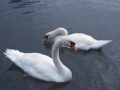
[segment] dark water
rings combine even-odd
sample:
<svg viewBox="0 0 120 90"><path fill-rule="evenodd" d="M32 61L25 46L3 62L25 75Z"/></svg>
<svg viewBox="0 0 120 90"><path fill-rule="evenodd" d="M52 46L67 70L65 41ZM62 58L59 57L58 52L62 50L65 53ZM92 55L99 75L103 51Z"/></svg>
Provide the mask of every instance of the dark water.
<svg viewBox="0 0 120 90"><path fill-rule="evenodd" d="M120 1L118 0L0 0L0 90L120 90ZM70 82L66 83L59 84L50 82L46 82L30 78L27 79L23 78L23 72L16 67L9 69L13 64L10 60L6 58L3 54L6 48L17 49L23 52L36 52L45 54L51 57L51 41L44 43L41 42L42 37L49 31L53 30L59 27L63 27L67 29L69 33L80 32L88 34L92 36L97 39L112 39L113 42L103 47L102 50L91 50L87 52L83 51L74 52L74 51L67 49L60 49L60 55L61 61L71 70L73 74L73 78ZM32 88L30 85L32 82Z"/></svg>

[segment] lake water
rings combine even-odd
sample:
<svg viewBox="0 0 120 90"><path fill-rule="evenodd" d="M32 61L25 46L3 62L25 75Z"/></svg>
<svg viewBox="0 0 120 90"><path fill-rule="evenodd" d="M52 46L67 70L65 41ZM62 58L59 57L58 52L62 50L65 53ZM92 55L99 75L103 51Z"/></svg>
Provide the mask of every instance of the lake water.
<svg viewBox="0 0 120 90"><path fill-rule="evenodd" d="M0 0L0 90L120 90L120 0ZM32 78L23 78L23 72L18 67L14 66L12 61L5 57L3 53L7 48L12 49L17 49L23 52L34 52L41 53L46 55L51 56L52 39L44 43L40 41L46 33L59 27L63 27L67 29L69 33L79 32L87 34L97 39L112 40L112 43L106 45L100 50L96 50L84 51L80 50L76 52L66 48L62 48L60 51L60 57L62 62L72 71L73 77L71 81L66 83L60 83L46 82Z"/></svg>

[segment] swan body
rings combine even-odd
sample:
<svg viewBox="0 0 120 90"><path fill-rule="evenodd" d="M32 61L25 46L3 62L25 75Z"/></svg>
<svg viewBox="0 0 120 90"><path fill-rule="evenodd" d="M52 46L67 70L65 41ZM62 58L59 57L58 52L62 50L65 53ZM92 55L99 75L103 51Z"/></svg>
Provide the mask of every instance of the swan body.
<svg viewBox="0 0 120 90"><path fill-rule="evenodd" d="M111 42L113 40L97 40L90 36L82 33L75 33L67 35L69 34L68 33L66 29L64 28L58 28L52 31L47 33L44 38L43 41L45 41L49 38L51 38L55 37L53 41L56 42L57 40L58 39L63 36L67 36L67 37L72 38L72 40L77 44L75 45L77 49L86 50L92 49L96 49L100 48L105 45ZM56 35L61 34L63 35L58 36Z"/></svg>
<svg viewBox="0 0 120 90"><path fill-rule="evenodd" d="M23 70L29 75L35 78L47 81L60 82L65 82L71 80L72 76L72 74L70 70L65 66L64 66L60 60L59 55L59 50L62 45L69 46L71 46L71 45L73 42L69 39L65 37L64 37L62 38L61 38L57 41L54 43L52 50L52 58L51 58L48 56L38 53L24 53L17 50L9 49L8 48L4 54L7 56L5 57L7 57ZM73 44L72 46L74 47L75 48Z"/></svg>

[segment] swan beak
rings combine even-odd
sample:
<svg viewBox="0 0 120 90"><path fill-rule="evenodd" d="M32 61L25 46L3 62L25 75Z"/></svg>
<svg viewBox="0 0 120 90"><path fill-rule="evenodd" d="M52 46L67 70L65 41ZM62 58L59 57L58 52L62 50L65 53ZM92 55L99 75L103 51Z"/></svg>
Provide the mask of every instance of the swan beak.
<svg viewBox="0 0 120 90"><path fill-rule="evenodd" d="M72 49L75 51L77 51L77 48L73 45L70 46L71 48Z"/></svg>
<svg viewBox="0 0 120 90"><path fill-rule="evenodd" d="M42 40L43 43L45 41L49 38L46 37L45 36Z"/></svg>

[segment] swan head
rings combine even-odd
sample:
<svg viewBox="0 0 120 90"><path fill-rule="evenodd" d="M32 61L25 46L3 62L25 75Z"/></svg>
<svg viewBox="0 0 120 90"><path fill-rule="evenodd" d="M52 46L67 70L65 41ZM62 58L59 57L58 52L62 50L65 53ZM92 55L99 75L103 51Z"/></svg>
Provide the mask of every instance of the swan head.
<svg viewBox="0 0 120 90"><path fill-rule="evenodd" d="M55 37L54 32L53 31L46 33L46 34L42 40L42 41L46 41L47 39Z"/></svg>
<svg viewBox="0 0 120 90"><path fill-rule="evenodd" d="M43 41L45 41L50 38L53 38L59 34L62 34L63 36L68 35L68 33L66 29L64 28L58 28L50 32L46 33L46 34L42 40Z"/></svg>
<svg viewBox="0 0 120 90"><path fill-rule="evenodd" d="M67 47L69 47L75 51L77 51L77 48L75 46L75 42L66 36L63 36L59 38L55 43L60 43L61 47L63 45Z"/></svg>

